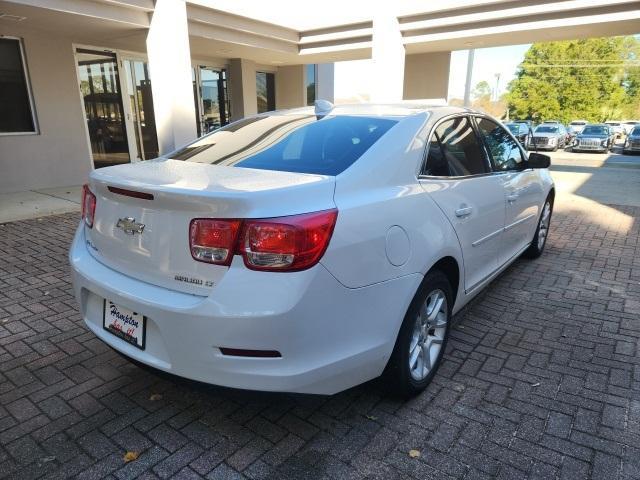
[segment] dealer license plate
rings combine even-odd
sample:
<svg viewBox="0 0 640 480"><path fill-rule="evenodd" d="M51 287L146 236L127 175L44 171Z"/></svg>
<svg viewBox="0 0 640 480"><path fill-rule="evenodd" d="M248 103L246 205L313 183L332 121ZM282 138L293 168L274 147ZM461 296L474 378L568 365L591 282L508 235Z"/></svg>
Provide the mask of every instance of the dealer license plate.
<svg viewBox="0 0 640 480"><path fill-rule="evenodd" d="M114 335L127 342L141 349L145 349L145 328L146 318L141 314L125 308L109 300L105 299L104 303L103 322L103 328Z"/></svg>

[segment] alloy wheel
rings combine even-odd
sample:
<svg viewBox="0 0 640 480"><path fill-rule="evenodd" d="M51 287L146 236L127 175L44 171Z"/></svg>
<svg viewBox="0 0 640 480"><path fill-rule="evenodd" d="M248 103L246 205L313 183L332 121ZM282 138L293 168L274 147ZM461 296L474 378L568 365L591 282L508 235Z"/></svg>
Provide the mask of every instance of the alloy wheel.
<svg viewBox="0 0 640 480"><path fill-rule="evenodd" d="M544 206L540 222L538 236L538 249L542 250L546 241L550 224L551 210L550 202L547 201Z"/></svg>
<svg viewBox="0 0 640 480"><path fill-rule="evenodd" d="M448 308L446 296L442 290L436 289L429 294L420 309L415 321L409 348L409 368L412 378L417 381L421 381L427 377L435 365L441 350L446 333L448 318Z"/></svg>

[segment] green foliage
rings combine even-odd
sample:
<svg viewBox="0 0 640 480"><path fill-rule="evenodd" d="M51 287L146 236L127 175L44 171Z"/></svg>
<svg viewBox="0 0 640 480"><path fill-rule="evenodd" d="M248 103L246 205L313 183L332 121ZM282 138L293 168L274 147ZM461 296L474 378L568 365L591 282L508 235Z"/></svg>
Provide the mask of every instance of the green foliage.
<svg viewBox="0 0 640 480"><path fill-rule="evenodd" d="M608 37L582 40L536 43L529 48L514 80L510 83L507 98L511 117L540 121L554 119L567 123L574 119L584 119L594 122L616 119L637 118L640 114L640 68L637 63L640 56L640 42L634 37Z"/></svg>
<svg viewBox="0 0 640 480"><path fill-rule="evenodd" d="M483 80L476 84L475 88L472 92L472 95L475 100L490 100L492 93L491 87L487 81Z"/></svg>

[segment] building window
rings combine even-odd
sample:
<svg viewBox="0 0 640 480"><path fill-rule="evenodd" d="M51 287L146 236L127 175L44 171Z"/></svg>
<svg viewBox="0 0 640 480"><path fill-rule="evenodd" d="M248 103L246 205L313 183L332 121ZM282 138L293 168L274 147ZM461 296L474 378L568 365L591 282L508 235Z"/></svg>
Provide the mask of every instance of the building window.
<svg viewBox="0 0 640 480"><path fill-rule="evenodd" d="M37 133L37 127L34 115L34 111L22 44L20 39L8 37L0 37L0 113L0 134L14 134Z"/></svg>
<svg viewBox="0 0 640 480"><path fill-rule="evenodd" d="M263 113L269 111L275 110L275 76L273 73L257 72L256 77L257 108L258 113Z"/></svg>
<svg viewBox="0 0 640 480"><path fill-rule="evenodd" d="M308 64L310 65L306 65L306 91L307 105L314 105L317 96L317 92L316 73L317 65L313 64Z"/></svg>

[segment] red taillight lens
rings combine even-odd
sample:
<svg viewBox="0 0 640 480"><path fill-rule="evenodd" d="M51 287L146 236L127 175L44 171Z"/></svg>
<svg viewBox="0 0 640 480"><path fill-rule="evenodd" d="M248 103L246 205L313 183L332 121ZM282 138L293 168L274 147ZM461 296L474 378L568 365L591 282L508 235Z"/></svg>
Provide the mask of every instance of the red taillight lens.
<svg viewBox="0 0 640 480"><path fill-rule="evenodd" d="M315 213L270 219L245 221L238 245L238 253L242 254L246 266L253 270L290 271L303 270L309 268L317 263L325 252L331 238L336 221L338 211L334 209Z"/></svg>
<svg viewBox="0 0 640 480"><path fill-rule="evenodd" d="M94 194L90 191L88 184L84 184L82 192L82 217L85 223L89 228L93 227L96 204L96 198Z"/></svg>
<svg viewBox="0 0 640 480"><path fill-rule="evenodd" d="M209 263L228 266L231 262L241 224L241 220L205 219L193 219L190 224L190 247L192 257L196 260Z"/></svg>

